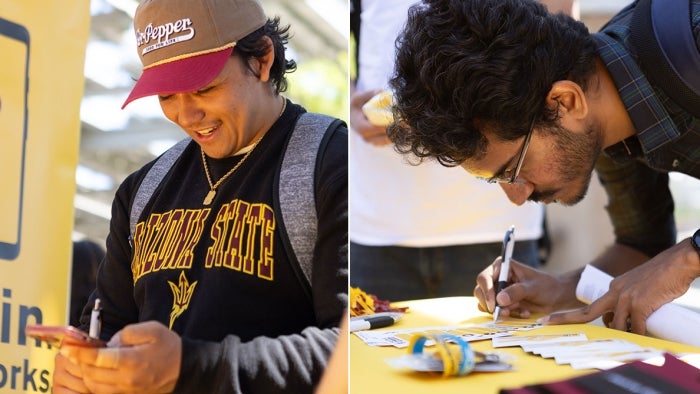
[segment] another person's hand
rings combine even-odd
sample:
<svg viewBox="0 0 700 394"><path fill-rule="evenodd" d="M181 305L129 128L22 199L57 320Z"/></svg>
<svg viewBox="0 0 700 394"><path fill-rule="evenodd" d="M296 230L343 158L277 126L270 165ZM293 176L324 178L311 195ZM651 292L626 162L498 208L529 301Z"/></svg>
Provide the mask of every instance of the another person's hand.
<svg viewBox="0 0 700 394"><path fill-rule="evenodd" d="M350 123L354 131L360 134L365 141L376 146L381 146L391 144L386 132L386 127L372 124L365 115L362 110L362 106L374 96L382 90L370 90L361 92L352 92L350 102Z"/></svg>
<svg viewBox="0 0 700 394"><path fill-rule="evenodd" d="M180 337L159 322L145 322L127 326L112 337L107 348L86 348L66 346L60 350L63 355L80 366L83 384L92 392L101 393L164 393L173 391L180 372L182 346ZM67 378L60 382L68 382Z"/></svg>
<svg viewBox="0 0 700 394"><path fill-rule="evenodd" d="M642 335L646 334L646 321L651 314L663 305L673 300L687 292L693 280L700 275L700 258L697 253L690 245L690 241L686 240L659 254L645 263L615 278L610 284L609 291L591 304L582 308L566 312L555 313L542 319L542 323L551 324L582 323L591 321L602 316L606 325L611 328L630 331Z"/></svg>
<svg viewBox="0 0 700 394"><path fill-rule="evenodd" d="M477 284L473 294L479 301L479 310L493 314L497 301L501 308L501 315L528 318L533 313L549 313L568 305L581 305L574 298L575 284L570 280L558 278L551 275L515 261L511 259L508 286L496 296L495 291L495 285L499 276L502 258L498 257L495 261L480 273L477 278Z"/></svg>
<svg viewBox="0 0 700 394"><path fill-rule="evenodd" d="M348 359L349 313L347 310L341 322L339 335L336 344L328 362L327 366L315 391L315 394L347 394L348 376Z"/></svg>

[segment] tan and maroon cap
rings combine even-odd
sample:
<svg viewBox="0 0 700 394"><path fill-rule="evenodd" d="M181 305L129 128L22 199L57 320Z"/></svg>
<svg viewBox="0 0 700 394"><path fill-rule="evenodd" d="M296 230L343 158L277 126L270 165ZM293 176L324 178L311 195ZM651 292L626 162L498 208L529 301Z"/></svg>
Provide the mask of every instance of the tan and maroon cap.
<svg viewBox="0 0 700 394"><path fill-rule="evenodd" d="M158 94L170 94L198 90L210 83L222 70L237 41L265 25L267 18L258 0L142 0L136 9L134 23L138 54L143 65L143 72L122 107L123 108L135 99Z"/></svg>

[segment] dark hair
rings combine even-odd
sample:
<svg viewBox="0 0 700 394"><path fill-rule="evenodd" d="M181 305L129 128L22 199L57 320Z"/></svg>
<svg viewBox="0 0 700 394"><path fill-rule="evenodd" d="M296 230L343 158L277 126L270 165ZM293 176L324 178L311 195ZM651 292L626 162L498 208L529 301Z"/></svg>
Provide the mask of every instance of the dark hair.
<svg viewBox="0 0 700 394"><path fill-rule="evenodd" d="M289 30L289 26L280 27L280 17L276 17L273 19L268 19L265 25L237 42L235 49L233 53L241 58L251 71L256 72L252 69L249 61L250 59L264 56L269 50L268 43L261 38L268 36L272 41L275 58L270 73L270 78L275 88L276 93L284 92L287 88L287 81L285 74L296 70L296 62L285 58L286 45L287 45L290 37Z"/></svg>
<svg viewBox="0 0 700 394"><path fill-rule="evenodd" d="M514 140L526 134L533 119L541 126L551 126L557 121L557 108L546 108L545 101L553 83L559 80L571 80L584 88L595 70L595 44L585 25L564 14L551 15L541 3L529 0L425 0L423 4L415 5L409 9L407 22L396 43L397 51L394 77L389 81L395 95L394 116L397 122L389 127L388 134L400 153L414 153L420 160L431 156L446 166L455 166L470 158L479 158L485 153L487 141L478 130L488 124L502 140Z"/></svg>

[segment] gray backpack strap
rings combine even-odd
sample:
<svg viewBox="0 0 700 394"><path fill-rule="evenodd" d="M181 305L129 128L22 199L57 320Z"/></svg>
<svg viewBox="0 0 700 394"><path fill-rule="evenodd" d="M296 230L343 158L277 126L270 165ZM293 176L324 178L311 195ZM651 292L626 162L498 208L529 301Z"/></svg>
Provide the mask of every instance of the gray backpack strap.
<svg viewBox="0 0 700 394"><path fill-rule="evenodd" d="M293 253L291 257L295 256L306 280L310 287L312 276L312 260L317 232L317 219L315 199L315 170L318 153L327 130L336 119L326 115L311 113L304 113L298 119L293 132L289 139L279 173L279 201L282 220L282 228L286 230L286 234Z"/></svg>
<svg viewBox="0 0 700 394"><path fill-rule="evenodd" d="M155 191L167 173L191 141L189 137L180 141L165 152L159 157L143 179L137 191L132 204L130 215L130 235L132 239L135 233L136 226L141 215L145 207L152 197Z"/></svg>

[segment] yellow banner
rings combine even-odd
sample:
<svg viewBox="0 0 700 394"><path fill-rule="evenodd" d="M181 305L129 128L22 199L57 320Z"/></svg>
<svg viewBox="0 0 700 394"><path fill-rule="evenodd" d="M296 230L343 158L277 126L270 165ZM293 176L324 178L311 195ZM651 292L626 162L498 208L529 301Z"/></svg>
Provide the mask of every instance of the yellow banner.
<svg viewBox="0 0 700 394"><path fill-rule="evenodd" d="M1 0L0 6L0 163L2 188L0 194L0 392L50 392L55 350L25 337L24 328L28 324L66 325L70 278L71 235L73 220L73 201L80 129L79 110L84 84L83 67L90 20L88 0Z"/></svg>

